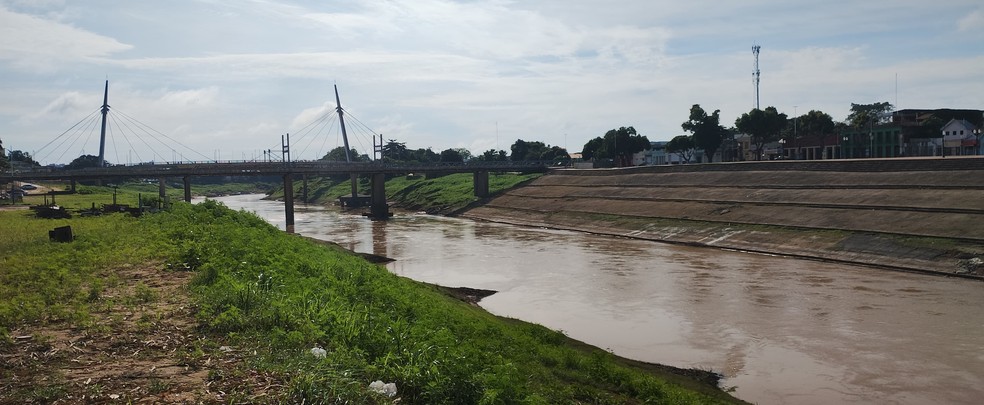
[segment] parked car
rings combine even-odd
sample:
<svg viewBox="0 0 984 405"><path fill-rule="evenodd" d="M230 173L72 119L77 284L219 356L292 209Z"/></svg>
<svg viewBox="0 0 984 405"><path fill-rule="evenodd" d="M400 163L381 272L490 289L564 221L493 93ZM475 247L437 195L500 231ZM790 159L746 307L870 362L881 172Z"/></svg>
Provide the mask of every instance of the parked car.
<svg viewBox="0 0 984 405"><path fill-rule="evenodd" d="M23 184L20 188L23 190L36 190L37 188L37 186L30 184Z"/></svg>

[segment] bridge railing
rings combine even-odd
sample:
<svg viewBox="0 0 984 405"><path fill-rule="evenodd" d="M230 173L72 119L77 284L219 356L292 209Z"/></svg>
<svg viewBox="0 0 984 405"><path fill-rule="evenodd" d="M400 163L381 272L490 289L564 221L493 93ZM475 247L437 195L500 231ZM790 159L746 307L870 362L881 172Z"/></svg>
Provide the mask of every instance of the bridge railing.
<svg viewBox="0 0 984 405"><path fill-rule="evenodd" d="M135 164L116 165L99 168L68 169L48 166L31 168L14 172L0 173L0 178L21 179L39 176L48 179L64 176L70 178L125 177L123 176L145 177L228 175L275 175L293 172L313 174L326 173L404 173L498 171L529 171L542 170L551 166L553 162L537 161L498 161L494 162L480 161L458 162L410 163L358 162L318 161L297 161L288 163L272 161L207 161L197 162L187 161L185 162L147 162Z"/></svg>

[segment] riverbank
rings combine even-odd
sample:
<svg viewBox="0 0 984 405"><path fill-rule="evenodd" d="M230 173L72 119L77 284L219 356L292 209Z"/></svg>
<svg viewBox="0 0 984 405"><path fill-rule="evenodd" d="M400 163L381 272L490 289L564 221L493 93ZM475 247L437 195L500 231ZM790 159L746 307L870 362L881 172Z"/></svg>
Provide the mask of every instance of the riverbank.
<svg viewBox="0 0 984 405"><path fill-rule="evenodd" d="M118 215L43 221L15 211L2 212L0 297L0 403L122 401L281 403L285 402L426 403L528 402L537 403L587 402L600 403L741 403L717 388L665 368L624 360L540 326L493 316L475 306L458 301L436 288L406 279L339 249L281 232L254 215L208 202L196 205L176 204L172 211L135 218ZM77 238L71 243L49 243L44 235L51 226L71 225ZM396 383L398 393L391 398L373 392L368 384L377 380Z"/></svg>
<svg viewBox="0 0 984 405"><path fill-rule="evenodd" d="M386 182L387 200L400 209L412 212L424 212L437 215L447 215L459 212L481 200L474 196L473 175L467 172L437 176L406 175L389 177ZM339 197L351 195L351 181L346 177L340 178L318 177L308 180L295 180L293 186L296 201L312 204L337 205ZM489 173L489 193L495 194L528 182L540 176L540 173L527 174L509 173ZM370 184L367 178L361 178L357 185L360 194L370 194ZM283 200L283 186L268 195L267 199L276 200Z"/></svg>
<svg viewBox="0 0 984 405"><path fill-rule="evenodd" d="M852 170L850 166L833 167L826 171L786 164L780 171L762 163L716 170L669 171L664 168L638 168L618 170L558 170L462 213L465 218L531 226L562 229L688 245L721 248L878 267L886 269L970 278L984 281L984 229L978 225L984 221L984 208L979 197L984 188L984 169L909 170L882 171ZM939 178L955 179L941 185Z"/></svg>

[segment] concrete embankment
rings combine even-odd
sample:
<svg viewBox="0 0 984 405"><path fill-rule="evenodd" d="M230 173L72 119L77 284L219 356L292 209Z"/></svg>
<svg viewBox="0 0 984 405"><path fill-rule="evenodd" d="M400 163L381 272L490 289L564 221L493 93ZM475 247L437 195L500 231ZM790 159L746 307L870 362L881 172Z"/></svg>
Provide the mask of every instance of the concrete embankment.
<svg viewBox="0 0 984 405"><path fill-rule="evenodd" d="M556 170L525 186L508 191L481 206L463 213L463 217L516 224L575 230L660 241L863 264L899 270L941 273L981 279L984 271L984 157L926 159L752 162L591 170Z"/></svg>

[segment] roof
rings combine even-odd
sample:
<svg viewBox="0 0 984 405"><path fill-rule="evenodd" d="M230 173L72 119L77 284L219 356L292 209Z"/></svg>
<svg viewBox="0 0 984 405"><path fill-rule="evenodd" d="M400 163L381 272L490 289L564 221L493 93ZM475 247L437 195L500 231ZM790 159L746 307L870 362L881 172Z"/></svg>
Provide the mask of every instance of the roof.
<svg viewBox="0 0 984 405"><path fill-rule="evenodd" d="M963 119L959 120L955 119L951 119L950 121L945 124L942 128L943 130L947 130L951 131L955 129L961 129L965 130L970 131L977 129L973 124Z"/></svg>

